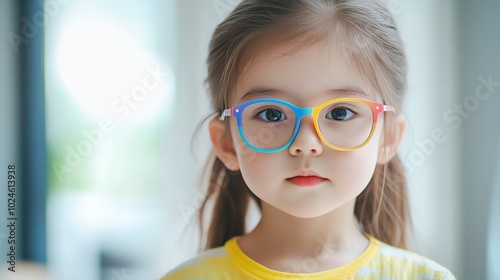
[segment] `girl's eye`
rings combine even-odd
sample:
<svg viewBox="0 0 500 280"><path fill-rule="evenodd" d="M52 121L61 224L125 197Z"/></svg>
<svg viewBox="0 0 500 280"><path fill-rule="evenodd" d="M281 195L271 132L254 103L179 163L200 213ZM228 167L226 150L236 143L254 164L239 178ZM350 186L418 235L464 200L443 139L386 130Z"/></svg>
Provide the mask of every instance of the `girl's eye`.
<svg viewBox="0 0 500 280"><path fill-rule="evenodd" d="M281 111L277 109L266 109L258 113L258 117L263 120L267 122L275 122L282 121L286 119L286 115Z"/></svg>
<svg viewBox="0 0 500 280"><path fill-rule="evenodd" d="M355 114L355 112L350 109L346 107L336 107L329 111L326 116L327 119L332 119L338 121L344 121L348 120L354 116Z"/></svg>

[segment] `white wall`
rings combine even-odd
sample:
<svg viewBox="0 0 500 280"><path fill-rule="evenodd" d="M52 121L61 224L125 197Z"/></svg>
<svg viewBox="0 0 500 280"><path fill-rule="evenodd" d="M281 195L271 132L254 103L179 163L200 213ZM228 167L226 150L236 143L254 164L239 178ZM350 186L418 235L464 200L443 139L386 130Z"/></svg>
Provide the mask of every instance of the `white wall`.
<svg viewBox="0 0 500 280"><path fill-rule="evenodd" d="M210 37L220 19L212 1L186 0L176 0L177 10L177 47L175 71L176 75L176 114L183 121L172 122L165 132L166 141L164 154L165 162L165 172L161 176L165 186L170 186L162 192L162 196L166 198L165 209L165 216L169 225L164 252L163 268L169 269L194 255L198 249L199 232L196 223L196 217L197 209L205 194L200 191L200 176L210 147L207 126L203 126L191 143L193 135L199 122L210 113L208 94L204 87L204 81L206 77L206 62Z"/></svg>
<svg viewBox="0 0 500 280"><path fill-rule="evenodd" d="M460 129L461 147L457 152L461 154L463 159L461 164L460 185L463 194L461 202L461 210L460 214L463 220L462 233L463 279L487 279L488 264L495 263L497 268L500 263L499 257L487 259L487 251L500 252L500 247L499 243L494 244L492 239L488 240L488 236L494 236L498 242L500 232L493 232L493 218L498 223L498 212L494 211L500 202L498 195L498 180L495 186L495 177L499 176L499 160L497 152L500 148L500 117L498 113L500 106L500 19L498 15L500 11L500 1L472 1L462 0L460 9L458 26L460 31L460 39L457 45L460 51L460 77L459 86L460 102L463 106L465 112L462 125ZM488 80L490 76L495 85L486 86L484 80ZM496 276L490 275L490 279L499 279L498 270Z"/></svg>
<svg viewBox="0 0 500 280"><path fill-rule="evenodd" d="M500 192L500 146L499 146L496 165L495 179L492 190L491 195L489 211L489 215L490 215L487 228L488 228L486 244L487 272L487 279L491 280L500 279L500 268L497 263L500 263Z"/></svg>
<svg viewBox="0 0 500 280"><path fill-rule="evenodd" d="M457 3L453 1L388 1L390 10L395 14L405 45L409 67L409 85L405 107L410 126L400 151L407 169L411 207L415 233L413 250L449 268L455 273L461 264L459 243L460 239L460 216L456 214L459 209L460 192L457 191L460 155L456 152L459 148L459 138L456 130L451 128L442 115L460 98L457 92L457 51L456 46L457 36L456 17Z"/></svg>

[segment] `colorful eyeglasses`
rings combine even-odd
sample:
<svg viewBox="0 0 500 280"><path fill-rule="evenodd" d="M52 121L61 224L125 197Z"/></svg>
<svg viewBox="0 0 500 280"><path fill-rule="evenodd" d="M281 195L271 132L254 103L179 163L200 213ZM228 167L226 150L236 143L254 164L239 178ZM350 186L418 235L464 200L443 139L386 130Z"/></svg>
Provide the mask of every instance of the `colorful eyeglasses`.
<svg viewBox="0 0 500 280"><path fill-rule="evenodd" d="M325 102L315 107L309 108L301 108L281 99L260 99L252 100L224 110L219 119L223 120L229 116L235 116L240 134L245 143L253 150L263 153L270 153L282 151L291 145L297 135L302 117L307 116L312 116L317 134L325 145L335 150L342 151L352 151L363 147L370 141L375 130L379 113L387 111L395 112L394 107L359 98L337 98Z"/></svg>

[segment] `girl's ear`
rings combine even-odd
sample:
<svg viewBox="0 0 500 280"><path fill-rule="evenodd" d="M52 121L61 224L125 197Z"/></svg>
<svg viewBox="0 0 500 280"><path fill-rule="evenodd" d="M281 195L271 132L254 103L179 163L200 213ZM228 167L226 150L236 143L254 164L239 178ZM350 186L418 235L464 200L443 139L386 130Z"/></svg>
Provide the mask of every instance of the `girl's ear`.
<svg viewBox="0 0 500 280"><path fill-rule="evenodd" d="M396 155L398 147L403 137L407 124L406 118L402 115L398 115L395 128L390 130L388 133L385 133L379 151L377 163L382 165L388 162Z"/></svg>
<svg viewBox="0 0 500 280"><path fill-rule="evenodd" d="M231 134L229 130L226 126L220 119L214 118L209 123L209 130L211 141L217 156L224 164L229 170L235 171L239 170L239 164L236 152Z"/></svg>

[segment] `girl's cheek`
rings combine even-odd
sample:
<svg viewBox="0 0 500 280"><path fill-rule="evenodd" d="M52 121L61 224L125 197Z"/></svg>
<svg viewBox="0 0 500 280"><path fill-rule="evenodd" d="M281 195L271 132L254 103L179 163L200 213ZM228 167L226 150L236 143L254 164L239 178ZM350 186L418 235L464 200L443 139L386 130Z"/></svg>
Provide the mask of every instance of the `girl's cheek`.
<svg viewBox="0 0 500 280"><path fill-rule="evenodd" d="M359 180L363 182L370 179L376 166L377 154L377 149L370 144L359 150L347 152L334 151L331 155L331 160L329 160L329 165L334 175L337 179L342 180L346 183L350 181L357 181Z"/></svg>
<svg viewBox="0 0 500 280"><path fill-rule="evenodd" d="M258 153L247 146L245 142L241 139L237 139L236 144L236 151L238 159L241 165L253 162L254 161L258 158L259 153Z"/></svg>
<svg viewBox="0 0 500 280"><path fill-rule="evenodd" d="M257 152L248 147L241 137L238 130L236 123L233 122L229 125L231 125L231 134L233 141L234 148L239 162L241 167L242 164L254 161L258 154Z"/></svg>

